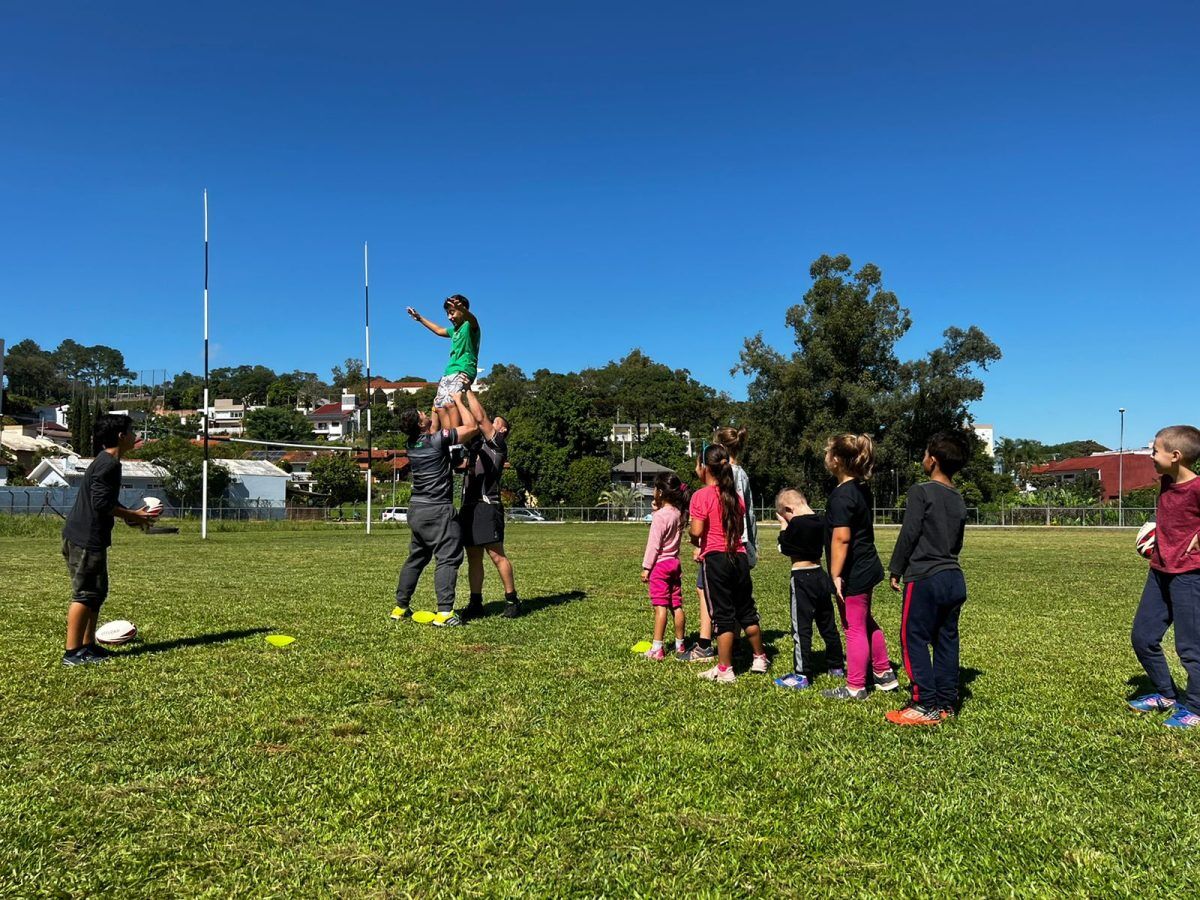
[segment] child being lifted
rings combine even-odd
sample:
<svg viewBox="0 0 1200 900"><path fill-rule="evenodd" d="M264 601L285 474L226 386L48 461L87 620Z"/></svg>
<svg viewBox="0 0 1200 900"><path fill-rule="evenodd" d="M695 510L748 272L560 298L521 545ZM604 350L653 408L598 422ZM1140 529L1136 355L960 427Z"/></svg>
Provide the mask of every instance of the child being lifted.
<svg viewBox="0 0 1200 900"><path fill-rule="evenodd" d="M438 336L451 339L449 360L439 383L434 405L440 429L456 428L462 424L458 409L452 397L456 393L467 393L477 374L481 336L481 330L477 318L470 312L468 299L459 293L446 298L443 305L450 323L449 328L439 325L423 317L412 307L407 308L408 314Z"/></svg>

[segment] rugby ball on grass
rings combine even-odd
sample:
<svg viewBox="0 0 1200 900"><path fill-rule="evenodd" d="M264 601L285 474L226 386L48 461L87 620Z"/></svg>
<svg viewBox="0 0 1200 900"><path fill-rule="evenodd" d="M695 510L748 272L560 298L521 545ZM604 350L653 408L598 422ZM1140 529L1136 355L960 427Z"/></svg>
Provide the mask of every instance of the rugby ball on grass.
<svg viewBox="0 0 1200 900"><path fill-rule="evenodd" d="M1156 523L1152 521L1144 524L1139 530L1135 542L1135 548L1139 555L1147 559L1151 557L1156 541Z"/></svg>
<svg viewBox="0 0 1200 900"><path fill-rule="evenodd" d="M115 620L98 627L96 631L96 641L111 645L118 645L127 643L135 638L137 634L137 627L132 623L125 620Z"/></svg>

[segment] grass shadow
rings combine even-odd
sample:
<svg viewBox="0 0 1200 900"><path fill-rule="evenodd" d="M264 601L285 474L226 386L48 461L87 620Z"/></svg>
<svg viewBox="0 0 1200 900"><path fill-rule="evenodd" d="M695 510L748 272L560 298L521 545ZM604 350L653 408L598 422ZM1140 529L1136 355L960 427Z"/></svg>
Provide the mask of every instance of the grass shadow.
<svg viewBox="0 0 1200 900"><path fill-rule="evenodd" d="M959 695L959 706L960 710L970 701L973 695L969 685L979 677L985 674L983 670L972 668L964 668L960 667L958 691Z"/></svg>
<svg viewBox="0 0 1200 900"><path fill-rule="evenodd" d="M1126 699L1131 700L1144 695L1158 693L1158 691L1145 673L1129 677L1126 683L1131 692Z"/></svg>
<svg viewBox="0 0 1200 900"><path fill-rule="evenodd" d="M550 607L585 599L588 594L583 590L574 590L560 593L528 598L521 598L521 617L531 615ZM490 617L499 615L506 605L504 601L493 601L486 604L483 609L484 617Z"/></svg>
<svg viewBox="0 0 1200 900"><path fill-rule="evenodd" d="M148 654L166 652L187 647L208 645L227 642L270 632L270 628L261 627L257 628L234 630L205 634L148 644L138 644L129 650L114 652L113 656L122 658Z"/></svg>

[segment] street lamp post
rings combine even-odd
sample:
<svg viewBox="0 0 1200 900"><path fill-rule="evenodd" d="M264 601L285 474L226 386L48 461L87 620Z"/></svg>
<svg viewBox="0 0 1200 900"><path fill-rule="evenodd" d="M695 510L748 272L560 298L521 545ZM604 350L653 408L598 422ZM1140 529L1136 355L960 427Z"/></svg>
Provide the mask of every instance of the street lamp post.
<svg viewBox="0 0 1200 900"><path fill-rule="evenodd" d="M1119 520L1118 524L1123 527L1123 443L1125 407L1119 408L1120 420L1119 461L1118 500Z"/></svg>

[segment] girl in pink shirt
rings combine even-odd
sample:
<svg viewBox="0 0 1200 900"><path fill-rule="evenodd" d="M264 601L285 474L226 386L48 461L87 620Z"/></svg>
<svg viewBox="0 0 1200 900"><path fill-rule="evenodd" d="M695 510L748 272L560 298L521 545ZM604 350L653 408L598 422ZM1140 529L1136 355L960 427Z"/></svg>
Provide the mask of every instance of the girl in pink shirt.
<svg viewBox="0 0 1200 900"><path fill-rule="evenodd" d="M665 660L664 640L668 608L673 612L675 633L675 654L677 658L684 656L685 613L682 606L680 551L686 506L685 487L674 473L660 473L655 482L654 511L642 565L641 580L648 585L650 599L654 612L654 633L652 647L644 655L650 660Z"/></svg>

